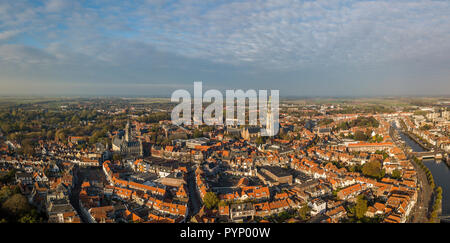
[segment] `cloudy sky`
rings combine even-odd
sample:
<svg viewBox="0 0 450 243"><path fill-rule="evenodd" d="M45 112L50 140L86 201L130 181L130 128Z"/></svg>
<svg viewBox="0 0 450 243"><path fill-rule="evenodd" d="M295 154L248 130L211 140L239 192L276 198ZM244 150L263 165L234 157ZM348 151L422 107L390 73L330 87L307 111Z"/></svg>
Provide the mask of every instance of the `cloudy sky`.
<svg viewBox="0 0 450 243"><path fill-rule="evenodd" d="M179 88L192 89L194 81L203 81L204 89L280 89L280 96L352 96L403 95L450 95L450 0L434 1L349 1L251 0L247 1L221 0L183 0L179 1L147 0L126 1L108 0L48 0L44 1L0 0L0 94L65 95L117 95L164 96Z"/></svg>

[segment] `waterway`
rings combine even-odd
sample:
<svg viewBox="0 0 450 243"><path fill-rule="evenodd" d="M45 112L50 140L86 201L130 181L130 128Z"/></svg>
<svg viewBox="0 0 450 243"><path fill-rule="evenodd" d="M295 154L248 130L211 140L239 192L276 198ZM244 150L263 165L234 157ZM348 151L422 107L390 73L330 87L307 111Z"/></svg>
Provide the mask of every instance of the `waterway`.
<svg viewBox="0 0 450 243"><path fill-rule="evenodd" d="M425 166L429 169L433 176L436 185L441 186L443 191L442 208L442 215L450 215L450 169L445 162L439 160L429 159L425 159L423 162ZM405 143L412 148L413 152L422 152L427 150L423 148L416 142L410 138L405 134L403 132L399 131L400 136Z"/></svg>

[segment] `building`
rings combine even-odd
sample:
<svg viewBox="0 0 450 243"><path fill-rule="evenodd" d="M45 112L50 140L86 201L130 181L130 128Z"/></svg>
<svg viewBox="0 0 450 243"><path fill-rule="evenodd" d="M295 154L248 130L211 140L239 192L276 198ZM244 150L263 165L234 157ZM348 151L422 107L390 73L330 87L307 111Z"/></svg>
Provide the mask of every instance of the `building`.
<svg viewBox="0 0 450 243"><path fill-rule="evenodd" d="M349 152L373 152L391 149L392 148L394 147L393 143L389 142L381 143L365 143L362 142L358 143L348 144L348 148Z"/></svg>
<svg viewBox="0 0 450 243"><path fill-rule="evenodd" d="M230 216L233 221L241 221L249 217L253 218L255 214L255 210L252 203L243 203L241 204L232 204L230 207Z"/></svg>
<svg viewBox="0 0 450 243"><path fill-rule="evenodd" d="M275 132L275 126L279 126L279 124L277 123L275 123L274 115L272 112L271 101L271 97L270 95L267 109L266 126L267 136L275 136L277 132L278 134L278 128Z"/></svg>
<svg viewBox="0 0 450 243"><path fill-rule="evenodd" d="M246 140L252 140L256 138L261 136L260 129L261 128L255 127L245 127L242 129L241 136Z"/></svg>
<svg viewBox="0 0 450 243"><path fill-rule="evenodd" d="M262 180L265 184L270 184L275 185L287 183L285 184L292 184L293 182L293 178L292 173L290 173L286 170L282 168L273 166L264 166L257 170L257 174L258 178Z"/></svg>
<svg viewBox="0 0 450 243"><path fill-rule="evenodd" d="M118 152L121 154L125 155L138 156L143 156L143 147L141 139L137 140L133 139L131 133L131 129L129 121L126 123L125 134L124 136L118 135L113 138L112 145L113 151Z"/></svg>

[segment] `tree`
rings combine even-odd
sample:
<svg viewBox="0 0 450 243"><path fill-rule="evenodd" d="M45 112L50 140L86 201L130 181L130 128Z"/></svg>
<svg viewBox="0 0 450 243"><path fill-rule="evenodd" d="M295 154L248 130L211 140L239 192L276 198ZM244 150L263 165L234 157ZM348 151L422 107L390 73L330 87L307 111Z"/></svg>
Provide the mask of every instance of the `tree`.
<svg viewBox="0 0 450 243"><path fill-rule="evenodd" d="M392 177L397 179L401 179L401 174L400 170L396 169L392 172Z"/></svg>
<svg viewBox="0 0 450 243"><path fill-rule="evenodd" d="M218 204L218 206L226 206L229 204L224 200L220 200Z"/></svg>
<svg viewBox="0 0 450 243"><path fill-rule="evenodd" d="M348 130L350 127L348 123L346 122L342 122L338 125L338 129L341 130Z"/></svg>
<svg viewBox="0 0 450 243"><path fill-rule="evenodd" d="M354 135L354 139L358 141L367 141L369 137L362 131L356 131Z"/></svg>
<svg viewBox="0 0 450 243"><path fill-rule="evenodd" d="M36 217L35 219L32 215L26 215L22 217L17 221L20 223L37 223Z"/></svg>
<svg viewBox="0 0 450 243"><path fill-rule="evenodd" d="M364 199L364 195L359 195L357 199L357 201L355 207L355 214L356 218L361 219L363 218L366 212L368 207L367 204L367 200Z"/></svg>
<svg viewBox="0 0 450 243"><path fill-rule="evenodd" d="M28 212L29 212L31 208L27 200L23 195L19 194L15 194L9 198L3 203L2 208L5 211L11 214L16 216L23 215Z"/></svg>
<svg viewBox="0 0 450 243"><path fill-rule="evenodd" d="M0 191L0 204L4 202L14 194L14 191L8 186L3 186Z"/></svg>
<svg viewBox="0 0 450 243"><path fill-rule="evenodd" d="M204 198L203 199L205 206L209 209L211 209L216 208L219 202L219 200L217 196L214 192L207 192Z"/></svg>
<svg viewBox="0 0 450 243"><path fill-rule="evenodd" d="M203 136L203 132L200 130L196 129L193 134L193 138L203 137L201 136Z"/></svg>
<svg viewBox="0 0 450 243"><path fill-rule="evenodd" d="M362 168L362 173L366 176L379 179L383 178L385 173L383 169L382 168L381 162L377 160L373 160L364 164Z"/></svg>
<svg viewBox="0 0 450 243"><path fill-rule="evenodd" d="M35 144L32 139L26 138L28 139L24 139L22 143L22 152L25 154L29 155L33 155L34 153L34 144Z"/></svg>
<svg viewBox="0 0 450 243"><path fill-rule="evenodd" d="M306 203L299 209L298 214L299 212L299 217L304 220L306 220L307 219L309 214L310 214L311 209Z"/></svg>
<svg viewBox="0 0 450 243"><path fill-rule="evenodd" d="M384 138L383 137L382 135L376 134L376 135L372 137L372 141L374 142L378 142L378 143L382 142Z"/></svg>

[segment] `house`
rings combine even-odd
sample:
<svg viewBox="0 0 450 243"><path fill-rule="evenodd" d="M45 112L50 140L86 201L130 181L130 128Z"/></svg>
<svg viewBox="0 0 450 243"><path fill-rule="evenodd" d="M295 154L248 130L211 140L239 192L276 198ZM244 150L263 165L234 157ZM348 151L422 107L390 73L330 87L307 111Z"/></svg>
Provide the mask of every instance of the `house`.
<svg viewBox="0 0 450 243"><path fill-rule="evenodd" d="M360 194L364 189L364 187L360 184L356 184L349 186L340 190L337 194L338 199L342 200L346 200L354 197Z"/></svg>
<svg viewBox="0 0 450 243"><path fill-rule="evenodd" d="M344 207L342 205L326 212L326 216L330 217L329 218L329 222L334 223L336 223L341 222L339 221L347 216L347 213Z"/></svg>
<svg viewBox="0 0 450 243"><path fill-rule="evenodd" d="M17 172L15 175L16 182L25 185L29 185L33 184L33 175L31 173L21 172Z"/></svg>
<svg viewBox="0 0 450 243"><path fill-rule="evenodd" d="M250 217L253 219L255 214L255 210L252 203L242 203L240 204L232 204L230 207L230 214L231 220L236 221L234 222L241 221L242 221L248 217Z"/></svg>
<svg viewBox="0 0 450 243"><path fill-rule="evenodd" d="M311 207L311 215L314 216L318 214L323 213L326 211L327 206L325 201L319 198L314 198L316 199L311 200L308 204L309 207Z"/></svg>

